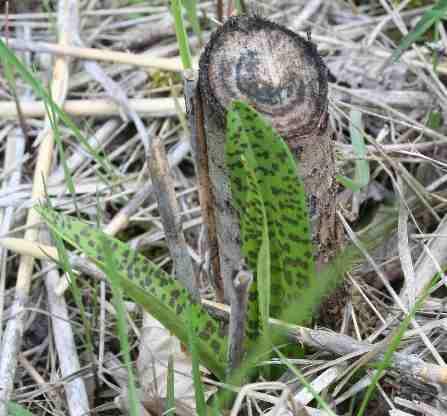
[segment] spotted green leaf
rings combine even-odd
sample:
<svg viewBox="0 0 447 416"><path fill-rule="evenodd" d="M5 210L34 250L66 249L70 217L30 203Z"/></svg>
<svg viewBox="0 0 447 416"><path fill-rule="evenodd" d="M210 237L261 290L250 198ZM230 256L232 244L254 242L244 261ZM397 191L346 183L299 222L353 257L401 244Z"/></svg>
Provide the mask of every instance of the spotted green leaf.
<svg viewBox="0 0 447 416"><path fill-rule="evenodd" d="M226 329L223 323L209 314L207 310L198 302L194 299L183 285L146 258L132 250L128 245L103 233L92 225L69 216L59 213L47 206L42 206L37 209L51 230L67 242L83 252L105 272L104 257L104 244L107 244L115 256L114 261L118 269L116 274L119 278L119 282L125 294L143 307L181 340L184 344L188 345L188 334L187 309L190 305L197 319L194 320L194 331L198 338L197 347L202 364L212 371L219 379L224 379L227 356L227 336Z"/></svg>
<svg viewBox="0 0 447 416"><path fill-rule="evenodd" d="M259 183L255 171L256 164L254 154L249 144L246 132L241 128L238 142L227 141L226 150L227 155L236 154L237 149L233 149L233 145L239 146L243 151L239 152L237 157L233 164L228 160L230 169L230 178L232 182L239 179L233 177L233 173L238 169L243 173L240 177L240 186L244 188L243 200L239 203L241 239L243 243L242 247L248 266L252 271L256 271L256 278L250 287L247 322L247 341L257 339L261 331L266 329L269 315L270 303L270 270L265 270L265 263L270 267L270 254L268 236L267 218ZM229 134L234 123L230 123L228 129Z"/></svg>
<svg viewBox="0 0 447 416"><path fill-rule="evenodd" d="M241 230L242 250L249 268L255 272L258 268L259 254L262 250L264 222L265 216L270 256L270 315L279 318L284 307L302 297L310 280L315 278L315 269L309 219L304 188L298 174L296 162L284 141L258 113L243 102L235 101L227 115L226 163L228 167L234 204L239 213ZM248 322L248 336L253 337L259 329L255 325L256 320L255 313L257 308L253 304L261 302L258 292L257 272L251 287Z"/></svg>

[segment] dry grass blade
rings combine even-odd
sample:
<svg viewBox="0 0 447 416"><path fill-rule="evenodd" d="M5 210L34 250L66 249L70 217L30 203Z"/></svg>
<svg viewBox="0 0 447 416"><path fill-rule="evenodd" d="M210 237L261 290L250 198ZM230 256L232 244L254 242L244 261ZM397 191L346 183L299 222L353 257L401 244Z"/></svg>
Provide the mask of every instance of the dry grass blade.
<svg viewBox="0 0 447 416"><path fill-rule="evenodd" d="M56 267L63 261L33 207L47 192L56 210L96 225L107 234L127 243L170 275L178 274L201 298L208 311L226 322L233 321L232 332L242 329L225 303L217 247L222 236L213 223L212 209L219 198L209 193L209 157L202 148L205 138L199 124L210 107L207 96L199 100L195 71L183 73L169 1L143 5L139 0L94 1L64 0L52 1L9 1L9 12L0 15L0 40L15 51L30 73L76 123L52 126L42 95L17 67L13 84L4 68L0 69L0 412L6 414L6 400L11 398L34 415L63 414L80 415L88 411L107 414L131 408L126 389L127 375L122 376L123 360L116 335L117 318L103 270L67 244L67 258L79 289L78 295L66 290L71 285ZM201 0L187 2L194 15L185 25L194 69L203 47L196 33L206 42L211 34L242 7L298 32L303 39L311 39L330 72L328 124L332 129L337 174L353 179L358 163L369 166L368 184L357 192L338 186L338 209L346 219L346 228L368 261L359 260L349 272L346 310L329 303L328 312L340 316L340 332L332 332L319 327L298 327L270 318L268 328L285 330L292 345L281 351L323 398L335 414L355 414L376 373L374 367L384 359L392 335L430 281L434 287L401 339L365 413L378 416L420 414L436 416L447 413L443 391L447 381L445 342L445 274L447 266L447 83L447 33L438 13L445 1L298 1L266 0L258 7L254 2ZM195 414L189 358L180 344L164 333L127 297L124 302L131 356L136 359L141 414L160 414L167 410L166 374L168 349L174 351L175 384L174 397L178 414ZM273 377L237 388L206 379L214 390L236 392L231 415L326 415L306 389L272 359L271 369L281 382L273 382ZM293 80L283 76L283 61L271 61L260 83L252 84L248 75L243 86L248 96L255 91L264 101L258 110L277 97L269 83L282 78L281 109L289 108ZM349 113L362 112L365 153L356 152L349 137ZM254 71L261 54L239 65L240 71ZM221 64L223 84L227 89L233 66ZM191 152L207 155L196 167ZM84 336L90 326L92 341L90 354ZM266 39L262 52L280 48ZM319 177L325 166L317 166L310 178ZM407 40L419 31L419 38L408 48ZM90 150L77 141L81 135L89 141ZM61 153L53 152L59 136ZM241 310L247 295L241 290ZM310 210L319 201L309 199ZM389 60L401 53L396 63ZM314 141L309 149L316 153Z"/></svg>
<svg viewBox="0 0 447 416"><path fill-rule="evenodd" d="M80 100L68 100L61 105L66 113L75 116L89 116L108 117L120 114L119 106L110 99L84 99ZM157 98L155 99L131 99L129 103L131 109L142 116L151 117L165 117L177 114L173 98ZM29 102L20 102L24 117L31 117L40 118L45 116L45 104L42 102ZM14 102L2 102L0 105L0 118L4 118L9 119L17 116L17 111Z"/></svg>
<svg viewBox="0 0 447 416"><path fill-rule="evenodd" d="M12 40L8 44L13 48L19 50L31 51L37 53L49 53L63 57L72 57L94 61L108 61L116 63L120 63L129 64L142 67L153 68L161 70L175 71L179 72L183 69L180 60L175 58L160 58L156 56L148 56L136 55L128 53L103 50L99 50L91 48L86 48L68 45L41 43L28 43Z"/></svg>
<svg viewBox="0 0 447 416"><path fill-rule="evenodd" d="M0 363L0 414L6 414L6 405L11 396L18 356L18 352L21 346L25 320L27 316L25 309L30 290L32 273L34 265L34 257L21 256L17 277L15 298L13 306L16 316L8 322L3 338L3 345ZM37 201L45 197L45 184L49 179L55 139L48 116L38 138L39 148L34 174L32 196L33 200ZM53 70L54 81L51 92L53 100L60 105L66 99L69 71L68 61L64 58L58 58L55 62ZM72 31L68 29L70 20L77 9L76 0L60 0L58 4L58 20L61 30L59 41L60 45L69 45L72 41ZM28 213L26 224L28 228L25 234L25 240L34 241L39 238L39 233L36 227L40 220L40 215L32 208ZM78 396L76 407L72 407L72 411L78 414L88 411L89 406L84 386L81 384L77 386L77 391L85 393ZM73 397L70 393L69 398Z"/></svg>

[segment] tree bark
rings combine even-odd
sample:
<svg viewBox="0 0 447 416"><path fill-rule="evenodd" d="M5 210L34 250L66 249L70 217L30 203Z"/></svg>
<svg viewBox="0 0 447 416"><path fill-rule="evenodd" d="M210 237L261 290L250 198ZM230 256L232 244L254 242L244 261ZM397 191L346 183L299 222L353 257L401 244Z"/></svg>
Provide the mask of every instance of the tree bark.
<svg viewBox="0 0 447 416"><path fill-rule="evenodd" d="M203 105L204 125L208 170L208 200L212 201L219 268L218 273L223 283L225 298L229 297L231 280L241 262L241 254L238 216L232 204L228 172L224 162L225 128L225 111L234 99L246 101L268 119L285 140L296 159L308 195L316 257L318 267L327 262L341 245L342 230L335 213L336 197L335 167L330 128L328 124L327 85L328 72L314 44L283 27L256 16L241 16L231 18L213 34L201 57L198 88Z"/></svg>

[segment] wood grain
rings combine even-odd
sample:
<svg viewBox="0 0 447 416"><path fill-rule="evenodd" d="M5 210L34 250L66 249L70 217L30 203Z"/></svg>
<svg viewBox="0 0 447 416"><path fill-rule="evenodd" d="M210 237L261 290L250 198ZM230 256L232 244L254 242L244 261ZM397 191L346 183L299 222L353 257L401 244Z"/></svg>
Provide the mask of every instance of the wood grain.
<svg viewBox="0 0 447 416"><path fill-rule="evenodd" d="M200 87L207 102L223 120L226 109L232 100L238 99L247 101L259 112L265 115L284 138L295 137L304 137L314 134L327 110L327 70L316 49L315 45L287 29L269 21L256 17L243 16L229 19L211 38L200 60Z"/></svg>

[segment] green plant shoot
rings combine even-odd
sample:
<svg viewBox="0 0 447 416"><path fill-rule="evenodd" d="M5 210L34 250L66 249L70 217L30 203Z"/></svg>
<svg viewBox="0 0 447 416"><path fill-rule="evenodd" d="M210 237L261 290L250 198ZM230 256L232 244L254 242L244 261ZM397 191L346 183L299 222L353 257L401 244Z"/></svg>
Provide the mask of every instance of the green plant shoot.
<svg viewBox="0 0 447 416"><path fill-rule="evenodd" d="M415 42L421 38L432 26L441 21L445 17L447 10L447 0L438 0L437 2L431 9L427 10L417 23L414 29L407 34L401 41L397 48L393 53L389 60L390 63L394 63L400 58L404 51L408 48Z"/></svg>
<svg viewBox="0 0 447 416"><path fill-rule="evenodd" d="M203 42L203 38L200 25L198 14L198 4L197 0L183 0L183 5L187 13L187 17L195 34L199 39L200 44L201 43Z"/></svg>
<svg viewBox="0 0 447 416"><path fill-rule="evenodd" d="M179 46L179 50L182 63L184 69L188 69L192 68L192 59L185 27L182 15L182 11L181 0L171 0L171 12L174 18L177 40Z"/></svg>
<svg viewBox="0 0 447 416"><path fill-rule="evenodd" d="M305 192L298 175L296 163L284 141L258 113L242 102L235 102L228 113L228 133L226 153L234 201L240 213L242 248L248 267L255 273L255 282L251 285L248 312L248 341L255 341L261 333L266 338L269 316L280 317L283 310L283 305L291 304L304 295L306 289L315 277L315 270ZM224 378L227 359L228 340L225 325L211 315L181 284L143 256L130 249L125 243L106 235L91 225L57 212L48 206L40 206L38 210L53 232L88 256L111 278L104 256L104 243L113 251L115 268L114 279L118 280L125 294L142 306L171 331L186 345L190 345L186 310L190 310L194 317L194 332L197 336L196 348L202 364L215 373L220 379Z"/></svg>
<svg viewBox="0 0 447 416"><path fill-rule="evenodd" d="M228 112L227 125L226 157L234 203L240 215L242 250L249 268L255 272L266 267L258 267L260 262L265 261L265 245L269 250L269 276L260 281L257 272L250 289L250 300L248 308L248 335L253 341L260 333L260 313L268 303L270 316L280 317L284 306L293 302L302 297L310 281L315 278L315 267L308 212L304 187L299 177L296 162L284 141L258 113L243 102L235 101ZM267 291L271 296L266 296Z"/></svg>
<svg viewBox="0 0 447 416"><path fill-rule="evenodd" d="M357 110L352 110L350 114L350 134L352 146L356 157L354 175L354 179L339 175L336 176L339 183L355 192L359 192L363 188L368 185L370 179L369 168L369 164L366 159L367 150L364 139L362 121L362 113Z"/></svg>
<svg viewBox="0 0 447 416"><path fill-rule="evenodd" d="M105 264L103 245L108 244L113 252L116 269L115 275L118 279L124 293L144 308L180 339L185 345L189 345L187 316L186 312L189 304L196 315L194 331L198 338L196 346L203 364L222 380L225 374L225 366L227 355L227 338L224 324L209 314L200 303L191 296L185 287L143 256L130 249L128 245L103 233L98 229L89 224L59 213L47 206L42 206L37 209L50 228L64 240L83 252L103 270L107 270Z"/></svg>

